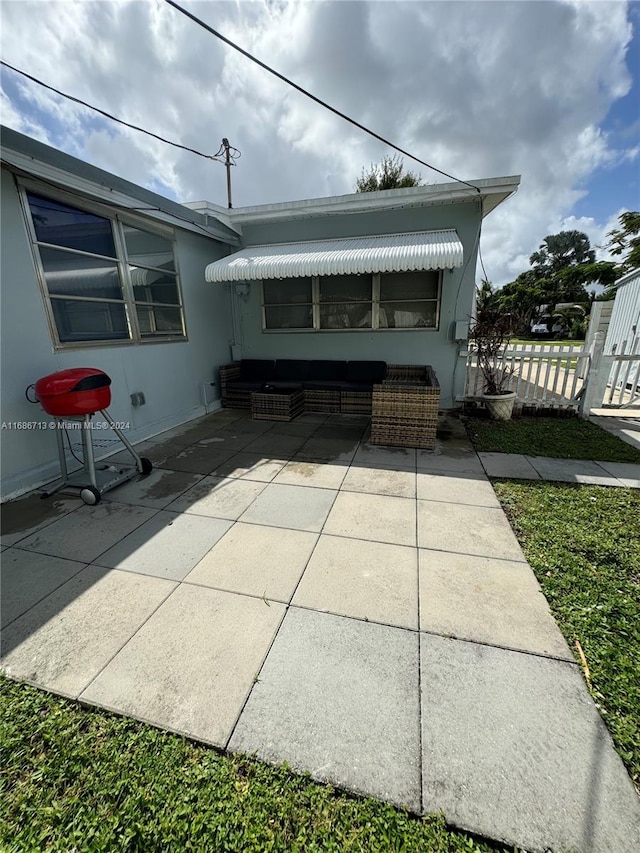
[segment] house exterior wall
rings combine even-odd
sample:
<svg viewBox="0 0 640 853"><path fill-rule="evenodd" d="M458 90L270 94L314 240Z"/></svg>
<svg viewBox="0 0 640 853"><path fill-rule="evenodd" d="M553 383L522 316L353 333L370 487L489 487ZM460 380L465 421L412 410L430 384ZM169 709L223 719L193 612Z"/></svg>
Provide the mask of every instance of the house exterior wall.
<svg viewBox="0 0 640 853"><path fill-rule="evenodd" d="M1 338L2 400L1 469L3 499L52 479L59 471L55 434L46 431L10 429L7 424L51 420L39 406L25 400L25 388L42 376L65 368L90 366L104 370L112 378L112 402L110 413L116 421L130 422L127 437L135 442L205 413L202 383L217 380L217 367L229 360L231 318L228 288L205 285L204 268L207 263L229 253L229 247L210 238L179 229L175 231L177 261L179 266L188 340L179 342L134 344L92 347L54 351L20 202L13 176L8 170L2 169ZM146 404L135 409L131 405L129 395L137 390L145 394ZM216 386L210 398L219 398L219 390Z"/></svg>
<svg viewBox="0 0 640 853"><path fill-rule="evenodd" d="M640 270L634 270L621 279L614 301L606 339L604 353L609 356L614 350L620 354L622 343L627 341L627 352L630 351L631 343L635 336L640 335Z"/></svg>
<svg viewBox="0 0 640 853"><path fill-rule="evenodd" d="M439 328L365 331L309 331L263 332L260 283L251 283L248 297L235 296L237 311L236 343L240 344L243 358L291 358L380 359L391 363L432 364L441 386L441 408L452 408L457 397L463 394L465 366L455 339L455 322L468 326L473 301L478 233L481 221L479 205L475 202L419 208L326 216L278 223L243 224L243 242L246 247L264 244L455 228L465 249L463 268L443 271Z"/></svg>

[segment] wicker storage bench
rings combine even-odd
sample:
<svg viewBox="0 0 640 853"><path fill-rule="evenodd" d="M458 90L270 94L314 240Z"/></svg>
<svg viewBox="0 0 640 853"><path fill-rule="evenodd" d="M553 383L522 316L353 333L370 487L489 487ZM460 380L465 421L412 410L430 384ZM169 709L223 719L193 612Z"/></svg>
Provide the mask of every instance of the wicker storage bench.
<svg viewBox="0 0 640 853"><path fill-rule="evenodd" d="M298 388L292 389L280 389L276 391L267 390L252 392L250 398L252 418L262 420L290 421L304 412L304 392Z"/></svg>
<svg viewBox="0 0 640 853"><path fill-rule="evenodd" d="M375 385L373 389L371 435L371 443L375 444L426 449L433 449L435 445L440 393L439 385L433 369L429 366L413 366L389 365L386 379L381 383Z"/></svg>

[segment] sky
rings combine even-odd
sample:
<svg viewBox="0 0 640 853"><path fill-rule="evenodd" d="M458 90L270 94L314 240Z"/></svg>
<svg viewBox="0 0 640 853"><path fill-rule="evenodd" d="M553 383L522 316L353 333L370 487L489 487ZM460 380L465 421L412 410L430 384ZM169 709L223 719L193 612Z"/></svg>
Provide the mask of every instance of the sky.
<svg viewBox="0 0 640 853"><path fill-rule="evenodd" d="M520 191L484 220L481 249L488 278L499 287L529 267L529 257L547 235L574 228L586 232L600 259L607 259L606 236L624 210L640 210L640 3L611 0L448 0L372 0L245 0L178 0L185 8L293 81L416 156L463 180L522 175ZM242 153L232 173L234 207L350 193L362 169L394 151L331 113L255 65L161 0L0 0L0 50L2 59L52 86L173 141L215 155L224 136ZM116 124L2 68L1 123L177 201L207 200L226 207L225 167ZM405 167L420 174L426 184L448 179L405 158Z"/></svg>

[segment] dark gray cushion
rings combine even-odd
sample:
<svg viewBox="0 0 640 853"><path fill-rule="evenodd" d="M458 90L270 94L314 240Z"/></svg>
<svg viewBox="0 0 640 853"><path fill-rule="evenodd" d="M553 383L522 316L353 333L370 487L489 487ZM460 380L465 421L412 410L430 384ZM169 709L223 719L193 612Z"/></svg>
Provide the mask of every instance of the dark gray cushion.
<svg viewBox="0 0 640 853"><path fill-rule="evenodd" d="M331 381L346 380L347 376L347 361L319 360L312 360L310 363L309 376L309 380L329 380Z"/></svg>
<svg viewBox="0 0 640 853"><path fill-rule="evenodd" d="M228 389L234 389L251 391L258 390L263 386L264 382L260 380L252 380L250 381L240 379L236 380L230 380L226 383Z"/></svg>
<svg viewBox="0 0 640 853"><path fill-rule="evenodd" d="M277 359L275 365L275 379L285 381L296 381L300 382L308 378L310 365L309 360L287 359Z"/></svg>
<svg viewBox="0 0 640 853"><path fill-rule="evenodd" d="M257 381L262 380L267 381L274 378L275 368L274 360L254 359L242 359L241 364L241 379L245 381Z"/></svg>
<svg viewBox="0 0 640 853"><path fill-rule="evenodd" d="M351 382L362 383L376 383L380 382L385 378L386 372L386 362L382 361L349 361L347 369L347 380Z"/></svg>
<svg viewBox="0 0 640 853"><path fill-rule="evenodd" d="M308 390L313 390L340 391L349 386L342 380L308 380L303 383L303 387Z"/></svg>

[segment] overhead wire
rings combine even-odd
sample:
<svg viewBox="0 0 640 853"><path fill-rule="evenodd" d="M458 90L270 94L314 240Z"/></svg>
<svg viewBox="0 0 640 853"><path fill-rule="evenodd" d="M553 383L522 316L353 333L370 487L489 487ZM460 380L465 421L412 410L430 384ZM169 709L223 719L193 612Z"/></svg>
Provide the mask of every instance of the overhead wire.
<svg viewBox="0 0 640 853"><path fill-rule="evenodd" d="M259 66L312 100L351 124L412 160L452 180L466 185L480 193L480 188L468 182L454 176L417 157L326 102L302 87L268 65L250 53L190 12L185 9L173 0L164 0L167 4L171 6L211 34Z"/></svg>
<svg viewBox="0 0 640 853"><path fill-rule="evenodd" d="M133 124L123 120L103 110L76 97L62 91L50 85L1 59L0 62L1 65L51 91L73 102L92 110L113 121L129 128L145 134L157 140L169 145L189 152L206 159L221 162L216 155L212 155L206 154L198 150L173 141Z"/></svg>

